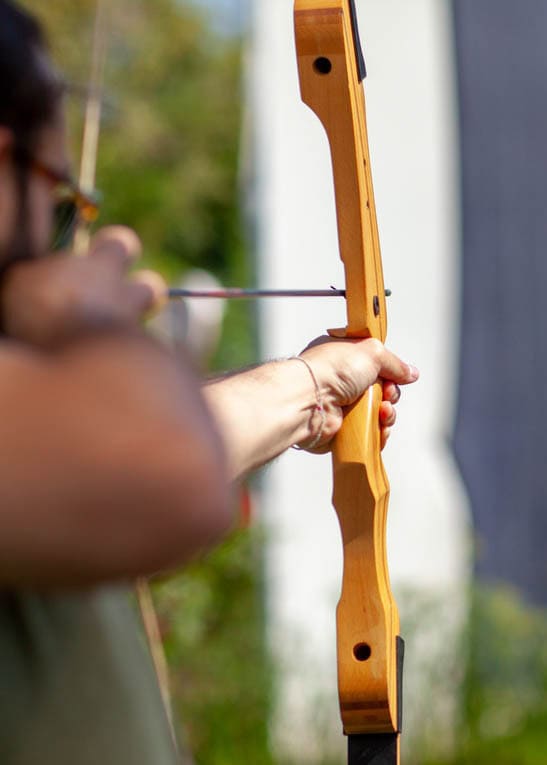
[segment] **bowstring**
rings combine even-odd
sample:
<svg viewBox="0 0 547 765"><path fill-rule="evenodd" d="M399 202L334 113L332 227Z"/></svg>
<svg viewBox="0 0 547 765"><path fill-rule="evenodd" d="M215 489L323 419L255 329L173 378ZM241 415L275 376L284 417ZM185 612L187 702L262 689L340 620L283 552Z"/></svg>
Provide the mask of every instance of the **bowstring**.
<svg viewBox="0 0 547 765"><path fill-rule="evenodd" d="M107 52L107 0L97 0L96 6L93 39L91 70L85 109L79 177L79 185L83 192L92 195L95 191L96 173L103 100L104 74ZM148 581L144 578L139 578L135 584L135 592L148 647L155 671L164 708L175 748L177 744L173 723L168 667L161 636L159 621ZM76 230L74 240L74 254L82 256L88 252L90 238L89 225L81 221Z"/></svg>

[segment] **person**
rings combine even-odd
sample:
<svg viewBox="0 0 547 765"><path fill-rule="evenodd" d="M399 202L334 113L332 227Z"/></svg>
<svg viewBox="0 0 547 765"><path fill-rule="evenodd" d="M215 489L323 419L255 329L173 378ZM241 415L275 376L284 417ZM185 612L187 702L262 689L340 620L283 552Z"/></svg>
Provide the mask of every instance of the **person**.
<svg viewBox="0 0 547 765"><path fill-rule="evenodd" d="M6 765L42 763L171 763L176 761L156 682L142 647L125 589L130 580L179 566L221 539L233 524L229 485L293 445L326 452L342 422L344 409L379 378L385 380L381 419L384 443L394 422L399 386L416 381L418 372L375 341L318 339L294 359L273 362L202 385L187 359L175 359L141 330L141 318L162 300L166 288L159 276L143 273L128 277L128 268L141 253L137 234L123 227L105 227L93 237L86 258L51 250L59 197L86 212L94 203L70 180L63 114L63 84L49 60L39 24L9 0L0 0L0 309L3 334L0 343L0 437L3 447L0 463L0 722L0 760Z"/></svg>

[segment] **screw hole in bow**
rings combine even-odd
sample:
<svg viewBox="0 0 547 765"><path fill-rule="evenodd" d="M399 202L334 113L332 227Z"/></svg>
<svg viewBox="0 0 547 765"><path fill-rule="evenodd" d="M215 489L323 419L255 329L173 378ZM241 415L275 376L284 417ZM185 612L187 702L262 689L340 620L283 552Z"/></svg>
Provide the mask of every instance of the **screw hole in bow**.
<svg viewBox="0 0 547 765"><path fill-rule="evenodd" d="M372 652L371 647L366 643L360 643L355 645L353 649L353 653L356 660L360 662L364 662L368 660L371 656Z"/></svg>
<svg viewBox="0 0 547 765"><path fill-rule="evenodd" d="M332 62L328 58L324 57L318 57L314 62L313 67L316 73L323 75L328 75L332 70Z"/></svg>

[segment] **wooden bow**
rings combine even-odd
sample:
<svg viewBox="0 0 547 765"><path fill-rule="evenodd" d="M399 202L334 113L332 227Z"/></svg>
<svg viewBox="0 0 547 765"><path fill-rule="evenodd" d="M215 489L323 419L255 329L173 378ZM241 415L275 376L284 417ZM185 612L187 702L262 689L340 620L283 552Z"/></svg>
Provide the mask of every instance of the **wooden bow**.
<svg viewBox="0 0 547 765"><path fill-rule="evenodd" d="M102 111L102 97L104 70L107 52L107 25L106 4L105 0L96 0L95 15L90 76L87 91L80 163L79 182L80 189L91 196L95 193L95 184ZM89 233L89 224L81 219L75 233L73 249L74 254L82 256L87 253L90 238Z"/></svg>
<svg viewBox="0 0 547 765"><path fill-rule="evenodd" d="M349 764L396 765L400 760L402 666L404 645L399 635L399 614L390 587L386 550L386 526L389 485L380 455L379 409L382 399L382 386L378 382L351 408L335 441L333 457L334 481L333 501L341 527L344 555L342 592L337 611L338 680L341 715L345 733L349 736ZM295 27L298 64L302 99L321 120L330 142L336 201L340 254L345 269L347 305L347 328L330 332L336 336L376 338L384 343L386 335L386 304L370 163L362 80L366 76L353 0L295 0Z"/></svg>

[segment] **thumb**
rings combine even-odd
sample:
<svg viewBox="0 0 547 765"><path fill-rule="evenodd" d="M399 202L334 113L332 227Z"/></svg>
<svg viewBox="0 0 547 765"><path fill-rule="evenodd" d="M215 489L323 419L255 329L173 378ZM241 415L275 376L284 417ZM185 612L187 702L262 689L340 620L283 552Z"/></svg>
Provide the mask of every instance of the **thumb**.
<svg viewBox="0 0 547 765"><path fill-rule="evenodd" d="M149 316L159 312L167 302L168 288L166 283L160 274L151 270L139 270L130 275L129 281L134 297L137 310L143 314L145 313Z"/></svg>
<svg viewBox="0 0 547 765"><path fill-rule="evenodd" d="M396 383L400 385L410 384L418 380L420 372L414 365L408 364L402 360L388 349L383 347L380 353L379 362L379 377Z"/></svg>

